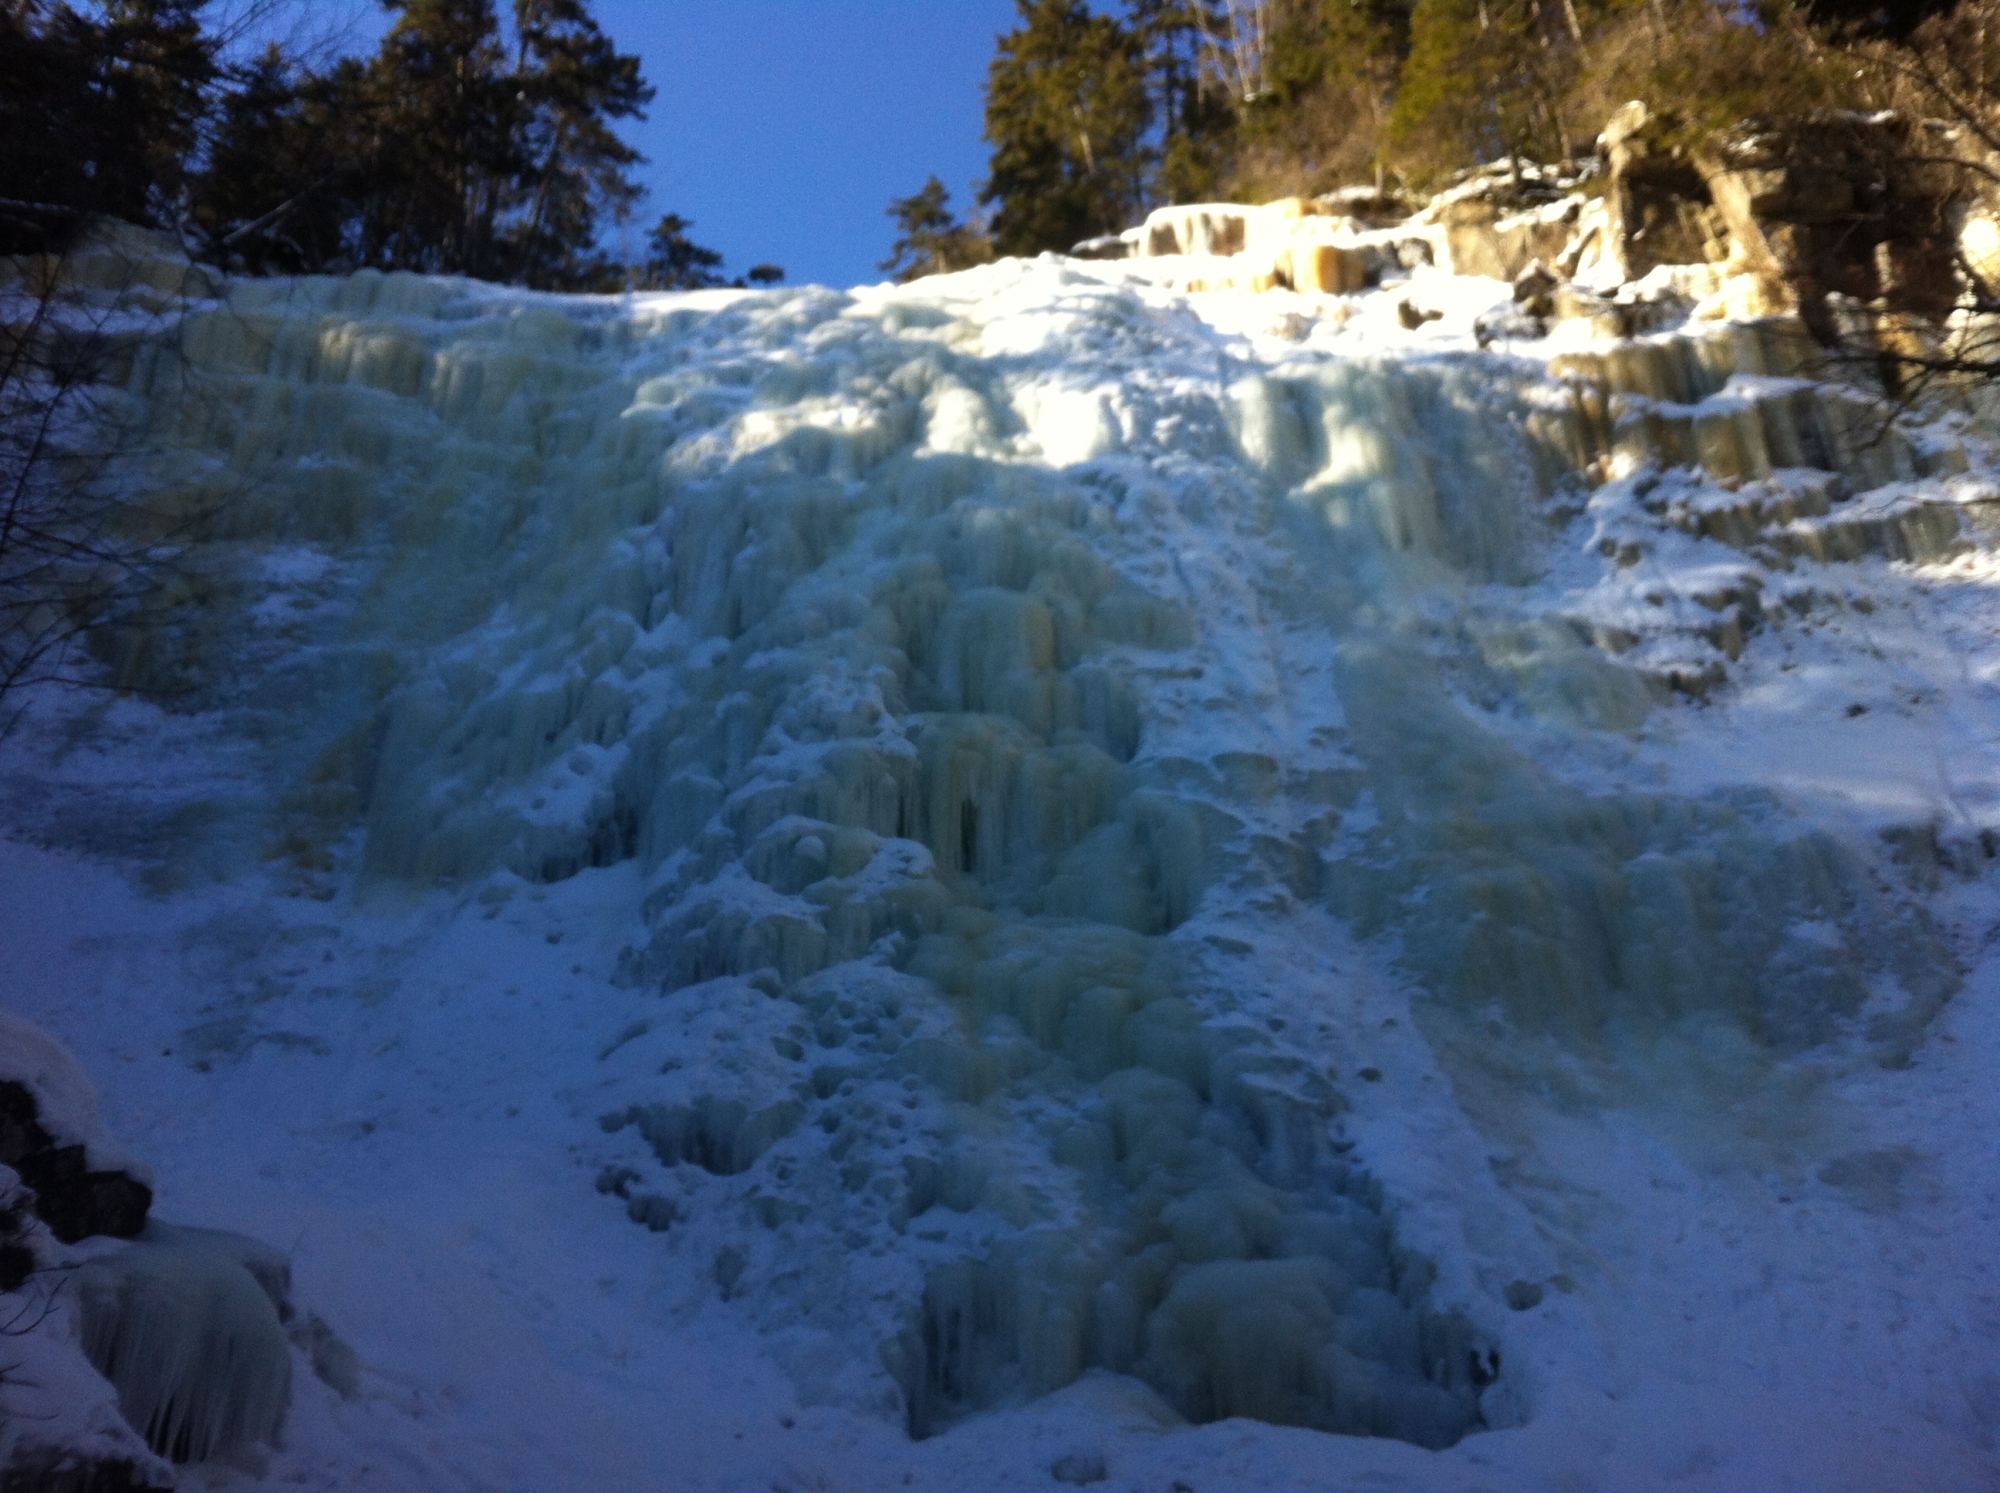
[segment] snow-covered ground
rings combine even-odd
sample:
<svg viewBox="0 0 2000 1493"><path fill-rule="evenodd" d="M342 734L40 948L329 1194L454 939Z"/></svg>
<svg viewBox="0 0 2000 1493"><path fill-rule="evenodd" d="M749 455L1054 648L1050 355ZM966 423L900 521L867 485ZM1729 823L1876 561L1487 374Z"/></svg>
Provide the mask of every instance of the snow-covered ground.
<svg viewBox="0 0 2000 1493"><path fill-rule="evenodd" d="M1813 390L1748 365L1690 407L1634 395L1615 451L1531 343L1476 351L1473 322L1507 287L1433 272L1352 298L1176 294L1136 266L1041 259L895 287L568 300L404 278L239 285L133 375L154 471L225 520L201 554L203 613L118 650L126 680L170 699L43 697L0 749L0 996L81 1058L117 1138L157 1172L159 1217L248 1233L290 1252L297 1298L359 1352L360 1392L345 1399L300 1364L285 1442L267 1461L183 1470L184 1486L407 1490L984 1489L1839 1490L2000 1488L2000 902L2000 556L1981 547L1986 447L1962 417L1839 456L1847 487L1794 470L1664 471L1632 445L1648 418L1708 434ZM1401 300L1445 313L1409 331Z"/></svg>

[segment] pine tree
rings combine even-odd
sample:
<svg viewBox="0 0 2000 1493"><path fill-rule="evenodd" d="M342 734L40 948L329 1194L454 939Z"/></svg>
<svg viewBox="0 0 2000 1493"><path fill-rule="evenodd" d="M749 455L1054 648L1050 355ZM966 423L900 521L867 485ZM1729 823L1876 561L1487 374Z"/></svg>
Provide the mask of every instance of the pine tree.
<svg viewBox="0 0 2000 1493"><path fill-rule="evenodd" d="M214 140L197 190L196 217L223 261L258 270L347 269L359 266L464 274L551 289L614 289L625 283L625 269L596 242L606 218L622 223L642 195L627 172L643 158L613 132L616 120L641 117L654 92L641 75L638 57L618 52L581 0L514 0L511 50L491 0L387 0L400 14L377 55L365 65L347 60L323 75L303 74L275 51L239 73L217 112Z"/></svg>
<svg viewBox="0 0 2000 1493"><path fill-rule="evenodd" d="M1907 39L1928 19L1949 15L1955 8L1957 0L1808 0L1804 7L1808 19L1817 24L1851 30L1863 36Z"/></svg>
<svg viewBox="0 0 2000 1493"><path fill-rule="evenodd" d="M724 258L720 253L694 243L687 235L694 223L670 212L663 217L648 236L647 249L634 288L657 290L688 290L720 287L729 283L720 271Z"/></svg>
<svg viewBox="0 0 2000 1493"><path fill-rule="evenodd" d="M198 146L210 88L217 76L217 41L203 32L200 16L209 0L106 0L100 33L104 50L104 97L99 128L120 144L105 152L104 160L117 162L127 174L112 188L127 211L118 215L165 225L179 220L187 168Z"/></svg>
<svg viewBox="0 0 2000 1493"><path fill-rule="evenodd" d="M1563 9L1534 0L1419 0L1411 17L1411 48L1403 66L1391 127L1399 152L1422 176L1514 155L1549 159L1568 153L1559 123L1552 129L1539 51L1549 50L1548 12Z"/></svg>
<svg viewBox="0 0 2000 1493"><path fill-rule="evenodd" d="M353 62L325 77L308 76L275 44L235 74L216 111L204 167L192 183L191 219L221 263L255 273L295 273L326 269L339 263L348 248L344 226L359 208L342 197L344 166L362 153L352 131L356 111L339 107L337 100L359 95L360 66Z"/></svg>
<svg viewBox="0 0 2000 1493"><path fill-rule="evenodd" d="M1213 198L1221 187L1233 150L1236 113L1227 88L1206 61L1226 21L1218 0L1127 0L1132 29L1144 53L1149 82L1155 93L1159 135L1156 171L1148 195L1153 202L1195 202Z"/></svg>
<svg viewBox="0 0 2000 1493"><path fill-rule="evenodd" d="M359 245L363 262L381 267L503 278L497 227L510 186L529 165L521 136L522 104L508 68L492 0L383 0L398 16L369 71L366 104L377 130L373 191L364 201Z"/></svg>
<svg viewBox="0 0 2000 1493"><path fill-rule="evenodd" d="M987 139L994 149L981 202L996 206L991 229L995 249L1002 254L1032 254L1124 228L1146 204L1150 157L1145 140L1153 109L1146 88L1146 61L1135 34L1114 18L1093 15L1082 0L1016 0L1019 26L999 39L999 51L989 71L985 114Z"/></svg>
<svg viewBox="0 0 2000 1493"><path fill-rule="evenodd" d="M622 269L593 246L603 213L623 222L643 193L625 173L644 158L614 134L612 120L642 117L655 92L642 78L638 56L619 53L580 0L514 0L519 49L515 71L522 109L521 217L508 234L511 277L542 288L569 289L610 288L622 277Z"/></svg>
<svg viewBox="0 0 2000 1493"><path fill-rule="evenodd" d="M201 124L218 71L216 42L203 32L199 18L207 0L107 0L97 20L64 4L47 6L24 0L0 2L0 197L19 204L0 228L0 247L31 248L59 220L46 209L72 211L71 228L93 214L159 227L173 227L183 216L187 171L199 145Z"/></svg>
<svg viewBox="0 0 2000 1493"><path fill-rule="evenodd" d="M990 261L993 249L976 225L962 224L949 209L949 191L934 173L919 192L906 198L892 200L887 212L901 231L889 258L876 266L904 284L932 274L952 272Z"/></svg>
<svg viewBox="0 0 2000 1493"><path fill-rule="evenodd" d="M1397 76L1407 45L1411 0L1270 0L1266 22L1265 93L1247 105L1238 131L1242 140L1236 186L1245 195L1261 197L1317 192L1381 175L1384 143Z"/></svg>

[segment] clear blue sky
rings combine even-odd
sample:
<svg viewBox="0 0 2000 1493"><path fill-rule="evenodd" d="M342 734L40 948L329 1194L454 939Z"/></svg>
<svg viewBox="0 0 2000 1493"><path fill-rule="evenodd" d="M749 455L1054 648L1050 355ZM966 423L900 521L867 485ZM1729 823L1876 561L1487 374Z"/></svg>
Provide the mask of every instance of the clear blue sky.
<svg viewBox="0 0 2000 1493"><path fill-rule="evenodd" d="M878 279L896 233L885 212L890 199L915 193L933 171L947 184L960 214L971 206L986 168L982 88L997 36L1016 23L1011 0L597 0L592 11L623 52L636 52L658 93L646 122L623 132L650 160L636 174L652 194L633 224L638 236L668 210L694 221L693 239L722 253L732 276L762 261L782 265L790 283L818 282L844 286ZM286 19L318 37L337 29L343 50L371 52L388 20L372 0L297 0Z"/></svg>
<svg viewBox="0 0 2000 1493"><path fill-rule="evenodd" d="M1009 0L600 0L594 13L624 51L638 52L658 93L647 123L629 136L651 159L640 176L653 193L645 226L669 209L695 221L692 238L723 253L730 273L765 260L785 267L789 281L846 285L883 278L873 266L888 256L895 229L884 213L890 199L915 193L932 171L943 179L959 212L970 206L988 158L982 135L983 85L997 34L1012 28L1016 10Z"/></svg>

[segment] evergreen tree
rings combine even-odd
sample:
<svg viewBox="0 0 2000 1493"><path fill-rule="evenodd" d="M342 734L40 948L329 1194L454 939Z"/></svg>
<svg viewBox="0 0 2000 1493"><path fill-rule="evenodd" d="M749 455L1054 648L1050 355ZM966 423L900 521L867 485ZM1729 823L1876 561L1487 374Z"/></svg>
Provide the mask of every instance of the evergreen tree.
<svg viewBox="0 0 2000 1493"><path fill-rule="evenodd" d="M179 219L187 169L200 143L200 127L217 74L217 41L203 32L200 17L209 0L108 0L103 4L100 138L108 145L101 160L122 166L123 178L110 187L135 220L168 225Z"/></svg>
<svg viewBox="0 0 2000 1493"><path fill-rule="evenodd" d="M653 95L633 55L619 53L580 0L513 0L514 54L509 62L492 0L383 0L400 14L365 78L363 106L375 122L367 195L361 199L360 259L383 267L452 272L555 289L608 288L622 280L622 270L594 245L604 214L622 220L642 195L626 171L643 159L612 130L614 120L642 117Z"/></svg>
<svg viewBox="0 0 2000 1493"><path fill-rule="evenodd" d="M624 221L642 194L627 172L643 159L612 130L618 119L641 117L654 92L641 76L637 56L619 53L580 0L513 0L511 44L491 0L384 0L400 13L377 55L365 64L347 60L323 75L303 74L275 51L242 71L217 111L215 135L197 195L196 216L226 261L261 270L348 269L359 265L469 275L551 289L612 289L624 283L625 269L596 244L604 220Z"/></svg>
<svg viewBox="0 0 2000 1493"><path fill-rule="evenodd" d="M365 189L365 174L358 166L369 154L363 114L364 79L361 64L350 60L323 77L306 74L275 44L238 72L216 109L205 165L193 182L191 217L219 261L255 273L297 273L340 267L354 258L349 229L362 207L348 195Z"/></svg>
<svg viewBox="0 0 2000 1493"><path fill-rule="evenodd" d="M503 278L498 225L511 186L528 168L519 91L510 73L492 0L383 0L398 16L368 74L364 104L379 132L371 165L372 189L362 200L361 258L378 267Z"/></svg>
<svg viewBox="0 0 2000 1493"><path fill-rule="evenodd" d="M1148 195L1155 201L1187 203L1211 199L1217 194L1229 164L1236 120L1235 107L1226 86L1207 61L1226 21L1218 0L1127 0L1133 31L1145 56L1150 85L1154 91L1159 131L1156 172Z"/></svg>
<svg viewBox="0 0 2000 1493"><path fill-rule="evenodd" d="M1805 10L1808 18L1815 23L1839 28L1864 36L1906 40L1927 20L1948 15L1956 8L1956 0L1807 0Z"/></svg>
<svg viewBox="0 0 2000 1493"><path fill-rule="evenodd" d="M1266 25L1265 93L1244 107L1236 187L1246 195L1265 197L1317 192L1379 176L1398 72L1407 49L1412 0L1271 0Z"/></svg>
<svg viewBox="0 0 2000 1493"><path fill-rule="evenodd" d="M644 158L617 137L610 124L617 119L642 118L655 90L642 79L638 57L619 53L580 0L513 0L519 47L515 70L522 121L521 217L509 235L510 276L544 288L606 288L618 282L622 270L606 256L592 250L603 213L623 222L643 193L625 173Z"/></svg>
<svg viewBox="0 0 2000 1493"><path fill-rule="evenodd" d="M1401 154L1422 176L1514 155L1546 160L1566 158L1587 146L1601 120L1584 123L1573 118L1567 104L1582 64L1586 32L1616 0L1418 0L1410 19L1410 49L1403 66L1391 122L1392 135Z"/></svg>
<svg viewBox="0 0 2000 1493"><path fill-rule="evenodd" d="M949 191L934 173L919 192L907 198L892 200L887 212L901 231L889 258L876 266L904 284L931 274L952 272L990 261L993 249L976 227L960 223L949 209Z"/></svg>
<svg viewBox="0 0 2000 1493"><path fill-rule="evenodd" d="M694 223L670 212L664 216L648 236L647 250L634 288L657 290L686 290L721 287L729 283L720 272L724 257L719 253L695 243L687 236Z"/></svg>
<svg viewBox="0 0 2000 1493"><path fill-rule="evenodd" d="M107 0L93 17L64 4L50 6L30 0L0 0L0 197L19 204L0 225L0 248L35 248L60 223L100 214L158 227L173 227L182 217L187 171L200 143L200 128L218 72L216 42L202 31L200 16L207 0Z"/></svg>
<svg viewBox="0 0 2000 1493"><path fill-rule="evenodd" d="M1032 254L1124 228L1145 207L1150 157L1145 136L1152 117L1145 58L1137 36L1115 18L1093 15L1082 0L1016 0L1019 26L1002 37L988 77L984 132L993 149L982 202L996 207L992 222L993 245L1001 254Z"/></svg>

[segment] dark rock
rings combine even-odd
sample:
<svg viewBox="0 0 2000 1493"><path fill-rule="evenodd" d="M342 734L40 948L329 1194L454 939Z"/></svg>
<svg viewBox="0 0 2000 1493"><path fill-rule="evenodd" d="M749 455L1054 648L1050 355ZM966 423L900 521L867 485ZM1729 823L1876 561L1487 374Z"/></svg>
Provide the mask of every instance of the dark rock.
<svg viewBox="0 0 2000 1493"><path fill-rule="evenodd" d="M1442 315L1440 311L1417 307L1411 300L1405 299L1398 303L1397 311L1399 322L1406 330L1416 330L1428 322L1440 319Z"/></svg>
<svg viewBox="0 0 2000 1493"><path fill-rule="evenodd" d="M1109 235L1085 240L1073 246L1068 257L1087 260L1120 260L1130 256L1133 246L1121 236Z"/></svg>
<svg viewBox="0 0 2000 1493"><path fill-rule="evenodd" d="M41 1125L35 1095L20 1082L0 1081L0 1163L12 1167L35 1195L34 1210L61 1243L72 1244L94 1235L133 1239L145 1228L152 1199L151 1188L122 1172L89 1170L85 1146L78 1144L60 1146Z"/></svg>
<svg viewBox="0 0 2000 1493"><path fill-rule="evenodd" d="M1560 283L1559 279L1539 258L1528 264L1513 280L1513 298L1515 302L1532 308L1537 301L1543 303L1545 309L1534 313L1540 315L1548 315L1546 307L1550 297Z"/></svg>
<svg viewBox="0 0 2000 1493"><path fill-rule="evenodd" d="M32 1249L16 1242L0 1245L0 1293L9 1293L19 1290L36 1268L36 1258Z"/></svg>
<svg viewBox="0 0 2000 1493"><path fill-rule="evenodd" d="M1474 322L1474 334L1479 347L1484 348L1496 341L1536 340L1546 335L1546 323L1528 307L1508 306L1479 316Z"/></svg>
<svg viewBox="0 0 2000 1493"><path fill-rule="evenodd" d="M1084 1486L1108 1480L1108 1473L1105 1461L1101 1454L1093 1452L1079 1452L1066 1455L1056 1461L1051 1468L1052 1475L1057 1481L1076 1486Z"/></svg>
<svg viewBox="0 0 2000 1493"><path fill-rule="evenodd" d="M1361 185L1337 189L1314 199L1316 206L1330 215L1349 217L1366 226L1375 227L1392 225L1408 217L1416 206L1393 188L1386 186Z"/></svg>
<svg viewBox="0 0 2000 1493"><path fill-rule="evenodd" d="M1631 305L1586 292L1573 285L1562 285L1550 295L1548 316L1554 320L1588 320L1598 325L1603 335L1616 338L1632 335Z"/></svg>
<svg viewBox="0 0 2000 1493"><path fill-rule="evenodd" d="M628 1204L627 1213L632 1222L640 1224L655 1233L667 1232L680 1218L680 1210L672 1200L656 1194L642 1194L631 1199Z"/></svg>
<svg viewBox="0 0 2000 1493"><path fill-rule="evenodd" d="M769 1147L790 1133L804 1116L804 1105L795 1100L786 1100L753 1112L741 1102L704 1096L694 1105L668 1105L634 1106L603 1118L600 1125L609 1133L633 1124L665 1166L691 1163L718 1176L734 1176L748 1170Z"/></svg>
<svg viewBox="0 0 2000 1493"><path fill-rule="evenodd" d="M359 1396L361 1367L358 1354L317 1314L308 1315L290 1331L290 1340L305 1353L316 1377L340 1394L343 1399L351 1400Z"/></svg>

